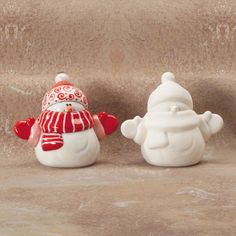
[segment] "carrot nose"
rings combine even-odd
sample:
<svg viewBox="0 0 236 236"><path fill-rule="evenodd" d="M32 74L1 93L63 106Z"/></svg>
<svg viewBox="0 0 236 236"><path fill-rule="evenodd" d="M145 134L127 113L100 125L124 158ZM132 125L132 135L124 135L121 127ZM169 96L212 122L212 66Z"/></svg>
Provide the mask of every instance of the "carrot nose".
<svg viewBox="0 0 236 236"><path fill-rule="evenodd" d="M72 112L73 110L72 106L71 105L67 105L69 106L66 106L65 111L68 112Z"/></svg>

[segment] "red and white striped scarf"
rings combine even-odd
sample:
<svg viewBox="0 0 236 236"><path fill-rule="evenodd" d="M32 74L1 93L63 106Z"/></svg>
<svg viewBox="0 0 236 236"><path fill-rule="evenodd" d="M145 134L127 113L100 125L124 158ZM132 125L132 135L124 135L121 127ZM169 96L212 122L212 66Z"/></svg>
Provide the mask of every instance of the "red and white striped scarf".
<svg viewBox="0 0 236 236"><path fill-rule="evenodd" d="M48 111L42 112L38 119L38 122L42 132L42 149L45 151L56 150L63 146L63 141L62 134L65 133L77 132L89 129L94 126L94 121L92 115L86 110L75 112L62 112Z"/></svg>

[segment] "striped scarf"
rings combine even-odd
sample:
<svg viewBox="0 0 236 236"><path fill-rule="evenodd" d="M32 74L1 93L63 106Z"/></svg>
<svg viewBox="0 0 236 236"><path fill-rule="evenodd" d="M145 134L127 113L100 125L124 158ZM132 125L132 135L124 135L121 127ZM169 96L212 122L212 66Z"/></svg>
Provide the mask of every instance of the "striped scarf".
<svg viewBox="0 0 236 236"><path fill-rule="evenodd" d="M86 110L76 112L60 112L48 111L42 112L38 119L38 122L42 132L42 149L45 151L56 150L63 146L63 142L62 133L69 133L83 131L92 128L94 125L94 121L92 115Z"/></svg>

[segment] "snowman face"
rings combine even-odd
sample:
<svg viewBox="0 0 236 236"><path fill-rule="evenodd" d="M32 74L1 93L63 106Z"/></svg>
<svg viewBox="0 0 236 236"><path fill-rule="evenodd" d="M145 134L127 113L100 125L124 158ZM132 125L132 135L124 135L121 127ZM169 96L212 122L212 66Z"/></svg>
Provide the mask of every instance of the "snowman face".
<svg viewBox="0 0 236 236"><path fill-rule="evenodd" d="M192 109L185 104L180 102L164 102L155 106L150 110L148 111L163 112L170 112L174 106L175 107L176 107L177 112L178 111L182 111Z"/></svg>
<svg viewBox="0 0 236 236"><path fill-rule="evenodd" d="M73 102L59 102L61 103L57 103L49 107L47 110L58 112L73 112L80 111L84 109L83 105L79 104L81 103Z"/></svg>

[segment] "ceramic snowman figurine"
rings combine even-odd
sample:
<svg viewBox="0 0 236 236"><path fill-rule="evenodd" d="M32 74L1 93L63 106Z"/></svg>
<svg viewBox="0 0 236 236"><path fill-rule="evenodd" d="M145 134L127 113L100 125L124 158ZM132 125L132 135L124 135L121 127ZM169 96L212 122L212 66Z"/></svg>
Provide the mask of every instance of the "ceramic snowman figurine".
<svg viewBox="0 0 236 236"><path fill-rule="evenodd" d="M167 166L171 167L186 166L192 165L198 163L202 158L205 147L205 142L214 134L220 131L223 126L223 120L218 114L213 114L209 111L199 115L194 112L192 98L188 91L175 82L174 74L167 72L162 75L161 81L161 85L154 90L148 99L147 112L143 118L136 116L134 119L125 121L121 126L121 132L126 138L133 139L137 144L141 145L141 149L144 159L150 164L158 166Z"/></svg>
<svg viewBox="0 0 236 236"><path fill-rule="evenodd" d="M55 79L56 85L45 94L42 104L42 112L37 120L30 118L17 122L14 127L14 131L20 138L28 140L28 142L34 145L36 156L39 162L44 165L54 167L81 167L91 165L96 161L100 148L100 142L105 136L114 132L118 126L118 121L115 116L110 115L104 112L101 112L97 115L92 115L88 110L88 104L87 99L83 92L70 83L68 76L64 73L59 73Z"/></svg>

